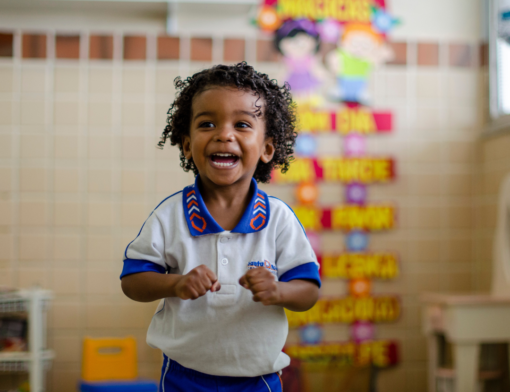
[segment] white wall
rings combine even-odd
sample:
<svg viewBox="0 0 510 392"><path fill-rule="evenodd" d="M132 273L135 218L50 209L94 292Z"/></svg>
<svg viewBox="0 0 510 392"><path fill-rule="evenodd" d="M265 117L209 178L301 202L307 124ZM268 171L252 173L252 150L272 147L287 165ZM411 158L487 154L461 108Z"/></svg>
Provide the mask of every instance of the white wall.
<svg viewBox="0 0 510 392"><path fill-rule="evenodd" d="M52 1L2 0L0 4L0 28L38 28L73 29L145 31L163 33L166 29L166 4L162 2L122 1L113 2L56 0ZM389 9L402 20L402 24L391 34L394 39L416 40L479 41L482 36L481 0L388 0ZM256 7L245 4L217 4L204 0L204 3L182 1L178 4L176 16L178 33L201 35L256 35L257 31L250 23L250 19L256 12Z"/></svg>

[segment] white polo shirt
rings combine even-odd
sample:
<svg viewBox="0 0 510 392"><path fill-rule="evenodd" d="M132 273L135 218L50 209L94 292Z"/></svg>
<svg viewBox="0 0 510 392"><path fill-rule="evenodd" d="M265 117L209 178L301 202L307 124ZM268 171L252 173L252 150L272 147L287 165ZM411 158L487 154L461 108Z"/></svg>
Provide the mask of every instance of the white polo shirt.
<svg viewBox="0 0 510 392"><path fill-rule="evenodd" d="M178 298L167 298L161 301L149 327L147 341L150 346L161 349L167 356L184 366L210 375L254 377L278 371L290 364L290 359L282 350L287 337L288 325L283 306L265 306L252 300L253 293L239 285L238 281L250 268L261 267L267 268L274 274L276 279L284 282L296 279L310 279L320 285L317 259L295 214L285 203L258 189L256 181L252 181L251 189L253 196L238 225L230 232L223 230L209 214L200 194L197 177L196 183L163 200L149 216L136 238L126 247L122 277L130 274L151 271L184 275L194 268L203 264L215 272L221 284L221 291L208 293L196 300L182 300Z"/></svg>

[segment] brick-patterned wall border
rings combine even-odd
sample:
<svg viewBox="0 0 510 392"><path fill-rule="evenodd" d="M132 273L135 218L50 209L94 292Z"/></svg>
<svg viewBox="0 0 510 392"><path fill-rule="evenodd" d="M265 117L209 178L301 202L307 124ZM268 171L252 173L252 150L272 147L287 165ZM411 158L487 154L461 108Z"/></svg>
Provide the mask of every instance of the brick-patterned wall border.
<svg viewBox="0 0 510 392"><path fill-rule="evenodd" d="M108 60L143 61L158 61L173 60L217 62L235 62L244 60L262 62L278 62L281 56L274 48L271 40L264 38L216 37L190 37L142 35L126 34L115 40L113 34L97 34L86 32L79 34L75 32L64 33L19 31L2 31L0 35L0 59L11 58L18 56L24 59ZM488 57L487 43L480 44L457 42L429 42L394 41L389 43L394 52L394 57L388 65L406 66L437 67L441 66L467 68L487 66ZM18 35L21 39L21 51L17 55L14 45ZM54 43L55 50L49 53L47 47L51 39ZM148 41L155 41L153 47L158 48L152 53L147 49L151 46ZM254 56L247 53L247 48L256 48ZM410 46L415 46L416 50L408 50ZM222 51L214 51L218 46ZM184 44L190 47L183 48ZM322 54L327 50L321 50Z"/></svg>

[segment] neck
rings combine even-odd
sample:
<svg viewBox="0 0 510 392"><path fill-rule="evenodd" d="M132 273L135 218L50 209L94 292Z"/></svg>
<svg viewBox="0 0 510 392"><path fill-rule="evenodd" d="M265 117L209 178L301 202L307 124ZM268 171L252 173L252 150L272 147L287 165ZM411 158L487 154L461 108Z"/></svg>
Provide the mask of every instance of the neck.
<svg viewBox="0 0 510 392"><path fill-rule="evenodd" d="M219 186L211 182L206 179L200 178L198 182L203 200L206 205L213 203L224 208L228 208L242 204L243 205L247 205L250 199L251 194L250 190L251 182L251 178L247 180L237 182L227 186Z"/></svg>

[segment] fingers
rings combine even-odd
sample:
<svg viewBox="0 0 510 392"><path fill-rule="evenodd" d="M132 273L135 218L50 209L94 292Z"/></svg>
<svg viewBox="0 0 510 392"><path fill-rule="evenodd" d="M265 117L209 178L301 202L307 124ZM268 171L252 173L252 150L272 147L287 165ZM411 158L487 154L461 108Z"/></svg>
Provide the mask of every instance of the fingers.
<svg viewBox="0 0 510 392"><path fill-rule="evenodd" d="M265 268L260 267L249 270L246 274L239 279L240 285L251 291L253 295L252 299L256 302L260 302L264 305L271 305L277 303L279 294L277 283L273 274Z"/></svg>
<svg viewBox="0 0 510 392"><path fill-rule="evenodd" d="M220 290L221 289L221 285L219 281L214 282L210 289L211 292L216 292Z"/></svg>
<svg viewBox="0 0 510 392"><path fill-rule="evenodd" d="M218 281L216 274L204 265L200 265L189 272L183 277L183 281L179 288L180 295L178 296L182 299L189 299L193 300L205 295L209 290L213 291L218 291L221 287Z"/></svg>

